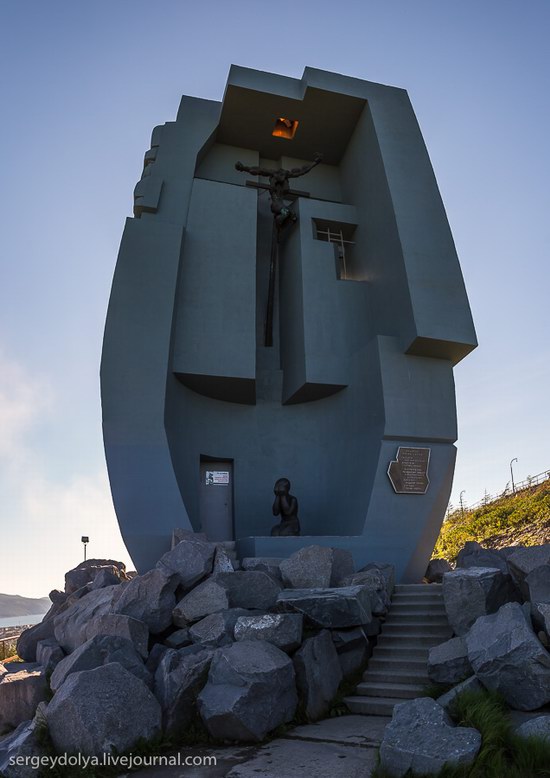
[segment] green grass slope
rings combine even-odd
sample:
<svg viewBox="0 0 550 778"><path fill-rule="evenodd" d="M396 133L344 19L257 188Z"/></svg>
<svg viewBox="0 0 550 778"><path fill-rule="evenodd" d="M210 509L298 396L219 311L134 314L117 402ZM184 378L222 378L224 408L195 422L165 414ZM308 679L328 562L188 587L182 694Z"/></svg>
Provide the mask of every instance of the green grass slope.
<svg viewBox="0 0 550 778"><path fill-rule="evenodd" d="M444 522L433 553L433 558L444 558L451 562L455 560L458 553L467 541L478 541L485 547L497 549L514 545L531 546L550 542L550 478L537 486L527 488L515 494L503 496L471 510L465 510L463 515L460 509L454 511Z"/></svg>

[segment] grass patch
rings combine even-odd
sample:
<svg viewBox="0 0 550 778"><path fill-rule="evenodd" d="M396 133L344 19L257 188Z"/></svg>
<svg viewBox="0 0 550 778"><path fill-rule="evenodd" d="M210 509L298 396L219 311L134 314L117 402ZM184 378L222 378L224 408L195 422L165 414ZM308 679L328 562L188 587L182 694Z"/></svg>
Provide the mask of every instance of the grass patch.
<svg viewBox="0 0 550 778"><path fill-rule="evenodd" d="M470 766L456 767L446 766L437 774L437 778L548 778L550 774L550 742L537 738L522 739L515 734L509 718L509 710L502 698L494 692L466 690L453 700L450 713L457 725L476 728L482 736L482 745L474 764ZM373 778L390 778L389 774L378 765L373 774ZM414 774L414 778L434 778L434 776ZM406 777L413 778L413 774L409 772Z"/></svg>
<svg viewBox="0 0 550 778"><path fill-rule="evenodd" d="M455 509L446 519L441 529L434 551L434 557L442 557L451 562L455 560L459 552L467 541L485 542L489 546L501 547L520 543L527 546L548 541L550 534L550 481L546 480L538 486L526 489L514 494L507 494L474 509Z"/></svg>

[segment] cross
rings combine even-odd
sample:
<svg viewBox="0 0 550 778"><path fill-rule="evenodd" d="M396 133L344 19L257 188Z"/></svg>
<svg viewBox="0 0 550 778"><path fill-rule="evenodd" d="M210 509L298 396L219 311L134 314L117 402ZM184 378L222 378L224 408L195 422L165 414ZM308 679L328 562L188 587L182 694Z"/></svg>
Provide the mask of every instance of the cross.
<svg viewBox="0 0 550 778"><path fill-rule="evenodd" d="M300 196L309 197L309 193L289 189L289 179L299 177L307 173L322 161L322 154L316 154L313 163L289 170L264 168L257 166L246 166L238 161L234 167L240 172L248 172L255 176L269 177L269 184L259 184L253 181L247 181L245 185L269 191L271 196L271 209L274 219L272 239L269 282L265 329L265 346L273 346L273 314L276 268L278 253L279 236L282 229L289 224L296 223L297 215L286 205L285 200L294 200Z"/></svg>
<svg viewBox="0 0 550 778"><path fill-rule="evenodd" d="M278 227L274 218L273 226L270 263L268 293L264 335L264 345L270 348L273 344L273 317L275 286L276 270L278 258L278 248L280 231L285 226ZM285 194L285 198L294 201L299 197L310 197L310 192L289 189ZM246 186L269 191L271 186L258 183L254 181L246 181Z"/></svg>

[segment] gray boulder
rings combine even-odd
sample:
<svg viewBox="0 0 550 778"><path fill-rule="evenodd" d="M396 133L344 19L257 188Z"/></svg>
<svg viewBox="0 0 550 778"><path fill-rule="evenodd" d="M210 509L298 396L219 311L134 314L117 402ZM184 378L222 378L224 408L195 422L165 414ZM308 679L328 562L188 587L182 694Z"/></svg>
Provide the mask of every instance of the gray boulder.
<svg viewBox="0 0 550 778"><path fill-rule="evenodd" d="M113 612L130 616L145 623L151 633L156 634L160 633L167 629L172 623L172 613L176 604L175 592L180 580L179 576L165 568L156 567L143 575L137 576L124 586L120 597L113 608Z"/></svg>
<svg viewBox="0 0 550 778"><path fill-rule="evenodd" d="M159 737L161 732L161 706L146 685L118 663L110 663L91 670L76 672L70 675L56 693L46 709L46 718L49 732L57 753L81 753L87 756L98 756L111 752L123 753L130 750L140 741L148 742Z"/></svg>
<svg viewBox="0 0 550 778"><path fill-rule="evenodd" d="M54 632L54 622L53 618L42 622L22 632L17 641L17 653L20 658L27 662L36 662L36 656L37 646L40 641L43 641L55 639Z"/></svg>
<svg viewBox="0 0 550 778"><path fill-rule="evenodd" d="M0 774L6 778L35 778L39 773L36 766L39 760L47 758L47 752L36 737L37 721L23 721L12 733L0 740ZM22 760L19 765L16 760Z"/></svg>
<svg viewBox="0 0 550 778"><path fill-rule="evenodd" d="M468 678L455 686L444 694L437 698L437 703L443 707L448 712L452 712L453 707L456 697L466 691L477 692L484 690L483 686L474 674Z"/></svg>
<svg viewBox="0 0 550 778"><path fill-rule="evenodd" d="M176 528L172 530L171 549L173 549L176 545L184 540L198 540L207 541L207 537L205 533L197 533L192 530L180 528Z"/></svg>
<svg viewBox="0 0 550 778"><path fill-rule="evenodd" d="M340 586L343 579L353 574L355 569L351 552L341 549L324 547L317 545L313 545L302 548L280 563L279 567L285 587L297 589L312 588L324 588Z"/></svg>
<svg viewBox="0 0 550 778"><path fill-rule="evenodd" d="M441 583L445 573L452 571L452 567L446 559L438 558L440 559L432 559L428 564L424 577L429 583Z"/></svg>
<svg viewBox="0 0 550 778"><path fill-rule="evenodd" d="M55 590L55 589L49 592L49 598L54 605L57 604L59 605L64 603L68 595L60 590Z"/></svg>
<svg viewBox="0 0 550 778"><path fill-rule="evenodd" d="M33 718L38 704L47 698L49 692L45 672L39 666L35 666L30 669L23 669L18 672L7 672L0 674L0 735Z"/></svg>
<svg viewBox="0 0 550 778"><path fill-rule="evenodd" d="M159 665L163 657L170 648L167 646L160 643L156 643L152 648L150 652L147 660L145 666L148 671L154 676Z"/></svg>
<svg viewBox="0 0 550 778"><path fill-rule="evenodd" d="M280 582L282 581L282 577L279 565L283 560L283 558L259 557L246 557L242 559L242 569L245 571L259 571L264 572L270 575Z"/></svg>
<svg viewBox="0 0 550 778"><path fill-rule="evenodd" d="M471 765L474 761L481 747L481 735L476 729L453 726L452 721L444 709L433 699L425 697L402 703L395 706L392 720L385 730L380 749L380 766L393 778L400 778L409 772L425 775L437 775L445 765L454 767Z"/></svg>
<svg viewBox="0 0 550 778"><path fill-rule="evenodd" d="M285 653L267 641L242 641L220 650L212 662L208 682L198 696L199 713L206 727L212 736L219 739L249 742L260 741L272 730L293 718L298 703L292 661Z"/></svg>
<svg viewBox="0 0 550 778"><path fill-rule="evenodd" d="M165 735L170 738L180 739L191 722L197 716L196 703L198 694L206 684L214 651L207 649L194 654L183 654L178 651L170 650L164 655L155 674L154 692L161 705L162 713L163 730Z"/></svg>
<svg viewBox="0 0 550 778"><path fill-rule="evenodd" d="M92 620L110 612L116 600L124 590L126 586L118 586L107 587L87 593L54 618L54 632L55 638L65 652L72 651L87 640L87 632L89 624Z"/></svg>
<svg viewBox="0 0 550 778"><path fill-rule="evenodd" d="M261 571L236 571L232 573L219 573L212 577L214 581L224 587L227 593L230 608L241 608L263 610L267 610L275 605L281 586L269 575Z"/></svg>
<svg viewBox="0 0 550 778"><path fill-rule="evenodd" d="M456 637L429 649L428 661L428 675L431 681L442 684L457 684L464 680L473 674L473 670L469 661L466 643L463 637Z"/></svg>
<svg viewBox="0 0 550 778"><path fill-rule="evenodd" d="M386 582L386 590L390 598L395 588L395 569L393 565L383 562L371 562L360 568L359 572L364 572L375 569L381 572Z"/></svg>
<svg viewBox="0 0 550 778"><path fill-rule="evenodd" d="M475 541L469 541L459 553L456 562L456 568L465 569L475 567L493 568L498 569L505 574L509 572L505 556L498 550L485 548Z"/></svg>
<svg viewBox="0 0 550 778"><path fill-rule="evenodd" d="M113 560L91 559L83 562L65 574L65 594L71 594L90 583L93 582L98 572L106 569L114 574L117 578L117 585L122 580L126 580L125 567L124 563Z"/></svg>
<svg viewBox="0 0 550 778"><path fill-rule="evenodd" d="M211 578L196 587L179 601L173 611L172 615L173 623L177 626L183 628L209 615L229 608L229 598L225 586Z"/></svg>
<svg viewBox="0 0 550 778"><path fill-rule="evenodd" d="M386 615L389 609L391 600L387 590L386 580L381 570L377 568L371 568L371 569L357 573L344 579L341 585L350 586L363 586L367 588L369 592L371 610L373 615L380 616Z"/></svg>
<svg viewBox="0 0 550 778"><path fill-rule="evenodd" d="M477 551L483 551L483 546L479 542L475 541L467 541L463 547L460 551L457 556L456 563L457 567L462 566L462 562L465 557Z"/></svg>
<svg viewBox="0 0 550 778"><path fill-rule="evenodd" d="M142 621L127 615L118 613L114 614L107 614L95 617L89 624L86 630L86 638L89 639L96 636L107 635L125 638L131 641L138 653L146 660L148 653L149 630L147 625Z"/></svg>
<svg viewBox="0 0 550 778"><path fill-rule="evenodd" d="M521 710L534 710L550 702L550 655L537 638L528 622L521 606L515 602L504 605L496 614L479 618L465 637L470 662L477 677L485 687L500 692L511 707Z"/></svg>
<svg viewBox="0 0 550 778"><path fill-rule="evenodd" d="M442 590L445 608L449 622L456 635L464 635L472 625L478 617L497 612L501 606L507 602L520 600L520 596L510 577L495 568L465 568L444 574Z"/></svg>
<svg viewBox="0 0 550 778"><path fill-rule="evenodd" d="M190 627L189 632L191 640L195 643L199 643L205 646L214 647L218 647L232 643L233 639L234 628L238 618L244 615L248 615L250 611L240 608L236 608L223 611L207 616L197 623Z"/></svg>
<svg viewBox="0 0 550 778"><path fill-rule="evenodd" d="M50 679L50 686L53 691L57 691L70 674L85 670L91 670L109 663L118 663L149 686L152 687L153 679L131 641L125 638L114 636L105 636L99 635L92 638L78 648L68 656L58 663Z"/></svg>
<svg viewBox="0 0 550 778"><path fill-rule="evenodd" d="M339 662L344 678L348 678L357 674L363 667L366 661L371 654L371 649L366 632L361 626L344 630L332 630L331 635L337 654Z"/></svg>
<svg viewBox="0 0 550 778"><path fill-rule="evenodd" d="M234 562L222 545L217 545L214 560L212 573L224 572L233 572L235 569Z"/></svg>
<svg viewBox="0 0 550 778"><path fill-rule="evenodd" d="M550 544L541 545L518 549L508 556L508 566L513 579L520 589L524 597L528 598L529 594L529 589L525 584L525 580L529 574L541 566L550 564Z"/></svg>
<svg viewBox="0 0 550 778"><path fill-rule="evenodd" d="M266 640L286 652L292 652L301 645L302 638L303 616L299 614L277 614L245 615L238 617L234 627L234 637L236 641L251 640Z"/></svg>
<svg viewBox="0 0 550 778"><path fill-rule="evenodd" d="M165 639L165 644L168 648L173 649L178 649L190 644L193 642L190 636L189 629L185 628L177 630Z"/></svg>
<svg viewBox="0 0 550 778"><path fill-rule="evenodd" d="M56 666L65 656L64 651L54 639L47 639L37 643L36 655L37 661L44 669L44 671L47 675L52 673Z"/></svg>
<svg viewBox="0 0 550 778"><path fill-rule="evenodd" d="M539 631L545 633L548 637L550 634L550 603L548 602L541 603L537 602L531 602L531 616L534 627Z"/></svg>
<svg viewBox="0 0 550 778"><path fill-rule="evenodd" d="M193 536L187 536L174 546L172 550L164 554L158 562L156 567L168 575L175 574L179 577L179 583L185 590L189 590L212 572L216 548L215 544Z"/></svg>
<svg viewBox="0 0 550 778"><path fill-rule="evenodd" d="M311 721L316 721L324 716L328 712L331 703L337 694L338 688L343 676L336 650L329 631L324 629L316 636L305 640L301 648L295 653L293 660L296 676L296 682L304 707L307 718Z"/></svg>
<svg viewBox="0 0 550 778"><path fill-rule="evenodd" d="M359 626L369 623L372 618L369 591L364 585L347 587L320 589L285 590L280 593L277 600L277 609L282 612L293 612L302 613L310 624L317 627L334 629Z"/></svg>
<svg viewBox="0 0 550 778"><path fill-rule="evenodd" d="M550 564L545 564L534 569L523 579L522 589L525 595L525 598L531 602L546 603L550 603Z"/></svg>
<svg viewBox="0 0 550 778"><path fill-rule="evenodd" d="M522 738L528 738L535 737L547 741L550 745L550 715L541 715L527 721L520 725L515 731L516 735Z"/></svg>
<svg viewBox="0 0 550 778"><path fill-rule="evenodd" d="M90 591L108 586L117 585L121 583L121 579L117 568L111 567L105 567L97 571L90 585Z"/></svg>
<svg viewBox="0 0 550 778"><path fill-rule="evenodd" d="M517 544L519 545L514 545L506 547L499 549L499 553L507 560L508 560L510 556L518 550L522 550L526 548L526 546Z"/></svg>

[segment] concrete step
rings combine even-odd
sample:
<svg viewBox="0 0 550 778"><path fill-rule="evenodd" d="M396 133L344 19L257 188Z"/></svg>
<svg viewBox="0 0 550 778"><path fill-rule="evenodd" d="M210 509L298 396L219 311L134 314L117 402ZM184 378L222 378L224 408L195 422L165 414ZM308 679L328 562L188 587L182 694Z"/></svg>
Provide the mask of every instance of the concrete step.
<svg viewBox="0 0 550 778"><path fill-rule="evenodd" d="M395 635L381 635L378 639L378 643L376 648L388 648L413 649L417 648L426 651L431 648L431 644L427 645L420 643L413 639L409 639L408 634L405 634L405 637L395 637Z"/></svg>
<svg viewBox="0 0 550 778"><path fill-rule="evenodd" d="M446 614L439 612L403 610L396 610L392 609L389 613L384 624L385 625L406 621L413 622L421 622L448 625L448 620Z"/></svg>
<svg viewBox="0 0 550 778"><path fill-rule="evenodd" d="M394 599L391 601L390 611L394 609L405 610L440 610L446 613L443 599L437 600L434 598L428 598L424 601L417 598L411 598L410 600L404 599Z"/></svg>
<svg viewBox="0 0 550 778"><path fill-rule="evenodd" d="M356 694L363 696L406 699L413 699L424 694L426 684L422 683L418 684L392 683L384 682L377 683L369 682L362 682L357 685Z"/></svg>
<svg viewBox="0 0 550 778"><path fill-rule="evenodd" d="M397 670L394 668L379 669L377 665L375 669L369 662L369 669L363 674L363 683L376 685L385 684L413 685L423 688L431 683L427 673L426 666L421 664L419 668L415 671L408 669Z"/></svg>
<svg viewBox="0 0 550 778"><path fill-rule="evenodd" d="M414 601L426 602L432 600L435 602L443 602L443 593L442 590L438 592L429 591L427 592L421 592L417 591L413 592L395 592L392 597L392 602L397 601L409 602Z"/></svg>
<svg viewBox="0 0 550 778"><path fill-rule="evenodd" d="M391 618L384 626L383 634L390 635L396 632L412 631L425 634L445 634L451 629L447 620L427 619Z"/></svg>
<svg viewBox="0 0 550 778"><path fill-rule="evenodd" d="M395 705L406 700L402 699L392 698L372 697L364 695L359 696L350 696L343 699L351 713L365 715L391 716Z"/></svg>
<svg viewBox="0 0 550 778"><path fill-rule="evenodd" d="M399 584L395 586L395 593L424 592L437 593L442 591L442 584Z"/></svg>
<svg viewBox="0 0 550 778"><path fill-rule="evenodd" d="M403 658L404 659L381 659L373 657L369 660L366 672L392 672L397 673L404 672L427 674L427 656L423 659L415 660Z"/></svg>
<svg viewBox="0 0 550 778"><path fill-rule="evenodd" d="M430 634L428 635L418 632L404 631L402 632L394 632L390 635L381 635L377 646L387 647L391 645L392 647L397 646L411 648L432 647L446 641L450 636L442 636Z"/></svg>
<svg viewBox="0 0 550 778"><path fill-rule="evenodd" d="M376 658L381 660L394 659L409 659L412 661L418 661L422 660L427 662L429 650L428 647L408 646L404 646L400 644L395 645L392 640L383 645L379 639L379 644L375 647L371 661Z"/></svg>
<svg viewBox="0 0 550 778"><path fill-rule="evenodd" d="M413 632L419 635L434 635L440 637L443 641L448 635L450 638L453 632L448 621L407 621L399 619L398 621L384 624L384 630L383 634L387 637L393 637L396 633L400 634L404 632L410 633Z"/></svg>
<svg viewBox="0 0 550 778"><path fill-rule="evenodd" d="M410 599L412 600L400 599L391 601L390 611L395 609L404 610L438 611L446 612L443 599L438 600L430 598L423 601L418 598Z"/></svg>

